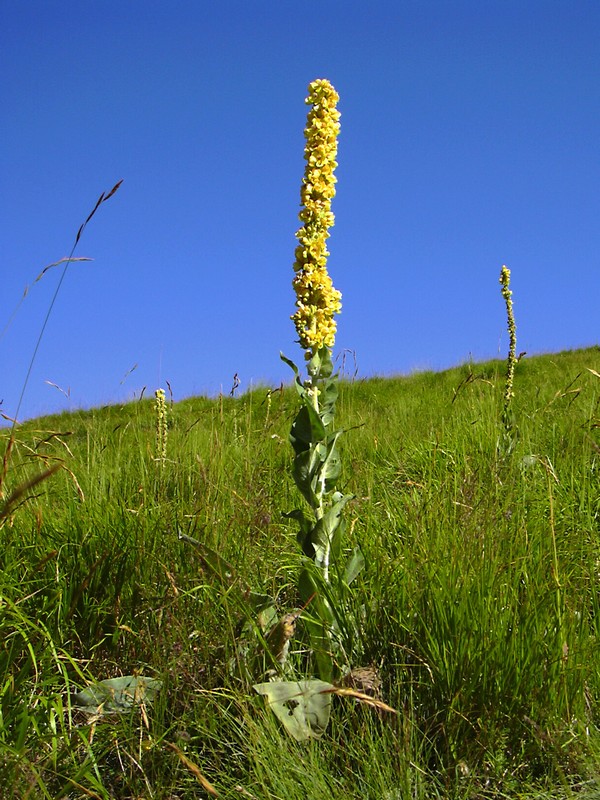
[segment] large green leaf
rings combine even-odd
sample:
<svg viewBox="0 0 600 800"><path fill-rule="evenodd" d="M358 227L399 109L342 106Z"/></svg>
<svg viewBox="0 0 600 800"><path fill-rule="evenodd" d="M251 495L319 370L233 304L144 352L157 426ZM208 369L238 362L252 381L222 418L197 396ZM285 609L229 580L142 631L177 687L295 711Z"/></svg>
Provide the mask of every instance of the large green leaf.
<svg viewBox="0 0 600 800"><path fill-rule="evenodd" d="M343 509L349 500L353 499L353 495L342 495L337 492L334 496L335 500L334 504L329 508L322 518L316 524L311 535L311 540L314 550L316 563L321 564L324 559L325 552L331 552L335 534L339 527L342 520L341 516Z"/></svg>
<svg viewBox="0 0 600 800"><path fill-rule="evenodd" d="M292 476L298 488L311 507L315 507L318 503L315 491L315 475L321 463L319 455L314 447L297 455L294 459L292 467Z"/></svg>
<svg viewBox="0 0 600 800"><path fill-rule="evenodd" d="M334 378L326 381L324 385L320 389L320 400L321 418L325 427L328 429L333 422L335 415L335 407L339 392L338 381Z"/></svg>
<svg viewBox="0 0 600 800"><path fill-rule="evenodd" d="M331 377L333 370L333 363L331 359L331 351L328 347L323 346L312 356L307 365L307 371L313 380L325 379Z"/></svg>
<svg viewBox="0 0 600 800"><path fill-rule="evenodd" d="M278 681L257 684L253 686L255 691L266 698L267 704L275 714L287 731L291 735L298 741L305 741L311 738L318 738L322 736L329 722L331 702L331 691L335 688L330 682L313 679L298 682Z"/></svg>
<svg viewBox="0 0 600 800"><path fill-rule="evenodd" d="M325 483L325 491L329 491L334 488L335 484L341 473L341 461L337 447L337 440L343 431L338 431L331 437L327 443L325 455L321 469L321 475Z"/></svg>
<svg viewBox="0 0 600 800"><path fill-rule="evenodd" d="M324 406L330 407L334 405L339 395L339 384L336 375L326 381L321 389L321 393L320 397L321 401L321 406L326 407Z"/></svg>
<svg viewBox="0 0 600 800"><path fill-rule="evenodd" d="M321 353L321 349L313 354L312 358L308 362L307 367L307 371L313 382L317 380L321 377L322 362Z"/></svg>
<svg viewBox="0 0 600 800"><path fill-rule="evenodd" d="M305 398L305 402L299 411L292 425L290 435L290 439L296 453L304 452L310 445L320 441L326 436L325 428L319 414L311 404L309 398Z"/></svg>
<svg viewBox="0 0 600 800"><path fill-rule="evenodd" d="M89 715L97 715L109 713L123 713L129 711L133 706L151 702L155 695L162 685L160 680L148 678L143 676L125 676L121 677L103 680L73 695L73 706Z"/></svg>

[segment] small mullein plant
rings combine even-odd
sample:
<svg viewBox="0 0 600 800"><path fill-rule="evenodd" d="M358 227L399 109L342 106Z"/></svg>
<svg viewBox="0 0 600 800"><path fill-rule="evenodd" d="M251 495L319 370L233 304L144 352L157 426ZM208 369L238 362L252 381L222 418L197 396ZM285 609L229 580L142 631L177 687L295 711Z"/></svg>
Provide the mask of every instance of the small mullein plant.
<svg viewBox="0 0 600 800"><path fill-rule="evenodd" d="M310 83L306 102L310 105L305 132L306 143L304 156L307 163L301 189L301 228L297 231L293 282L296 298L296 310L292 317L305 358L307 377L303 378L295 363L281 355L294 372L300 407L291 427L290 439L294 452L292 475L305 504L285 515L299 524L297 539L304 557L297 587L304 610L283 617L275 628L280 667L286 667L289 640L294 634L296 621L300 614L308 632L318 680L281 681L281 669L272 682L255 685L256 691L266 696L270 706L292 735L299 739L320 735L327 724L331 694L353 691L337 688L341 684L366 691L373 688L357 681L355 675L369 670L351 670L351 662L359 650L358 630L348 602L350 585L364 566L364 559L358 546L347 555L343 548L344 508L353 497L336 489L341 470L338 441L342 431L335 428L334 422L339 376L334 372L332 353L336 331L335 315L341 312L341 293L335 289L327 270L327 240L334 221L330 203L335 194L335 175L340 113L337 109L338 95L327 79Z"/></svg>
<svg viewBox="0 0 600 800"><path fill-rule="evenodd" d="M167 443L168 433L167 410L165 390L158 388L155 392L156 433L156 462L164 466L167 456Z"/></svg>
<svg viewBox="0 0 600 800"><path fill-rule="evenodd" d="M514 448L516 440L516 431L512 407L512 400L514 396L514 373L518 358L516 354L516 328L510 284L510 271L506 266L502 266L499 281L501 285L501 292L505 302L507 318L507 326L509 334L509 350L508 354L504 395L501 419L503 427L503 438L502 449L505 454L510 454Z"/></svg>

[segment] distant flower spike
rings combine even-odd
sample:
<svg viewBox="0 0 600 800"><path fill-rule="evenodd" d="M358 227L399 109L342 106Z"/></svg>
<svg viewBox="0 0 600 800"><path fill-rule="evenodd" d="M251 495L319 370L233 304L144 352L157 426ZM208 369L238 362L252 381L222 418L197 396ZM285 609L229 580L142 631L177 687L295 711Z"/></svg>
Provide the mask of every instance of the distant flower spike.
<svg viewBox="0 0 600 800"><path fill-rule="evenodd" d="M155 394L156 428L156 457L159 462L164 464L167 456L167 439L168 433L166 396L164 389L156 389Z"/></svg>
<svg viewBox="0 0 600 800"><path fill-rule="evenodd" d="M331 200L335 195L335 182L334 171L337 166L337 139L340 128L339 122L340 114L336 108L339 97L332 85L326 80L315 80L309 84L306 103L311 105L304 134L306 139L305 153L306 167L301 189L301 200L303 207L299 215L303 225L296 234L299 243L296 247L294 269L296 274L293 281L297 310L292 316L302 348L307 351L307 358L324 346L331 348L334 343L336 331L335 315L341 312L341 293L335 289L326 268L328 253L326 242L335 217L331 211Z"/></svg>
<svg viewBox="0 0 600 800"><path fill-rule="evenodd" d="M504 427L506 450L510 453L514 447L515 431L513 417L511 409L512 400L514 396L514 376L516 364L518 360L516 353L516 328L510 284L511 271L504 265L501 270L500 277L501 291L506 305L507 321L509 336L509 351L507 361L507 366L503 408L502 413L502 420Z"/></svg>

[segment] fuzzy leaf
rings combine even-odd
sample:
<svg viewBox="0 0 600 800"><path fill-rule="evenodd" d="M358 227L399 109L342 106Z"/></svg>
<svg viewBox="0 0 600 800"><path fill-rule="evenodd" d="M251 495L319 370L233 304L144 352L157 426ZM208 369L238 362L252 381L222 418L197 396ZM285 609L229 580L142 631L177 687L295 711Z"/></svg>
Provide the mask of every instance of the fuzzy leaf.
<svg viewBox="0 0 600 800"><path fill-rule="evenodd" d="M336 445L339 437L343 431L339 431L334 434L328 442L325 456L321 470L321 475L325 480L325 491L330 491L341 474L341 460Z"/></svg>
<svg viewBox="0 0 600 800"><path fill-rule="evenodd" d="M347 502L353 498L353 495L342 495L337 493L337 498L334 504L316 524L311 535L311 540L315 553L315 559L317 563L322 562L324 553L327 549L331 550L333 543L334 536L340 525L342 512Z"/></svg>
<svg viewBox="0 0 600 800"><path fill-rule="evenodd" d="M327 380L321 390L321 401L322 405L333 405L337 400L339 393L339 385L337 380L337 376L334 377Z"/></svg>
<svg viewBox="0 0 600 800"><path fill-rule="evenodd" d="M334 422L335 407L339 392L338 384L337 380L329 379L321 389L320 399L321 413L321 418L325 427L327 428Z"/></svg>
<svg viewBox="0 0 600 800"><path fill-rule="evenodd" d="M124 676L117 678L104 680L77 693L73 696L74 706L85 713L91 715L96 715L104 713L123 713L129 711L133 706L152 701L153 697L162 685L162 681L141 676Z"/></svg>
<svg viewBox="0 0 600 800"><path fill-rule="evenodd" d="M318 503L315 494L313 479L320 463L320 458L313 448L297 455L294 459L292 467L292 475L297 486L311 507L313 507Z"/></svg>
<svg viewBox="0 0 600 800"><path fill-rule="evenodd" d="M281 352L280 353L280 359L290 367L293 371L296 377L300 376L299 375L299 371L298 368L294 362L289 359Z"/></svg>
<svg viewBox="0 0 600 800"><path fill-rule="evenodd" d="M329 682L314 679L296 682L279 681L257 684L252 687L259 694L266 697L267 704L287 730L297 741L305 741L311 738L320 738L324 732L329 722L331 702L331 692L335 687Z"/></svg>
<svg viewBox="0 0 600 800"><path fill-rule="evenodd" d="M319 349L312 357L308 363L307 370L310 376L314 379L325 379L330 377L333 372L333 364L331 358L331 352L329 348L325 346Z"/></svg>
<svg viewBox="0 0 600 800"><path fill-rule="evenodd" d="M346 522L343 517L339 519L339 523L333 534L331 542L331 556L330 554L331 563L339 565L342 552L342 546L346 529Z"/></svg>
<svg viewBox="0 0 600 800"><path fill-rule="evenodd" d="M308 449L310 445L321 441L325 438L326 434L323 423L318 413L311 404L307 398L304 404L300 409L292 425L290 435L290 439L296 453L302 452Z"/></svg>
<svg viewBox="0 0 600 800"><path fill-rule="evenodd" d="M316 379L320 377L322 366L321 350L315 352L309 361L307 365L307 371L311 378Z"/></svg>
<svg viewBox="0 0 600 800"><path fill-rule="evenodd" d="M298 368L293 361L287 358L280 351L280 356L281 360L289 366L293 371L295 375L294 385L300 397L304 399L306 394L306 390L302 382Z"/></svg>

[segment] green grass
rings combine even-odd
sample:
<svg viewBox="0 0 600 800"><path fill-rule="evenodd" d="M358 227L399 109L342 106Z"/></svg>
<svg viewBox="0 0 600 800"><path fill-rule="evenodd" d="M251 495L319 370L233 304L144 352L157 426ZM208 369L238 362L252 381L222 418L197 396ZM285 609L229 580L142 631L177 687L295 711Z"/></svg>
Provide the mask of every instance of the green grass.
<svg viewBox="0 0 600 800"><path fill-rule="evenodd" d="M282 515L300 504L290 473L289 427L297 409L295 391L258 389L239 398L190 398L169 407L168 458L165 464L155 461L156 420L151 400L34 420L18 428L4 488L6 494L56 462L66 468L31 489L0 531L0 796L8 798L192 798L208 796L194 770L209 780L221 798L369 798L600 797L600 651L600 377L600 348L523 358L516 366L513 408L517 438L511 455L501 455L505 362L470 364L440 373L342 382L337 423L349 429L342 439L343 474L340 489L355 495L348 508L347 548L360 544L368 564L348 594L360 634L352 644L355 663L380 665L384 698L399 714L381 714L348 698L335 697L331 724L322 740L299 744L287 736L253 690L239 635L244 621L255 624L243 600L246 587L275 597L282 613L297 605L296 582L301 562L294 525ZM71 696L90 681L141 673L164 681L155 701L118 717L107 715L91 720L72 706ZM233 569L232 581L218 582L197 549L178 538L178 531L194 537L226 559ZM300 621L293 648L301 650L306 634ZM306 663L301 653L291 658L300 675Z"/></svg>

